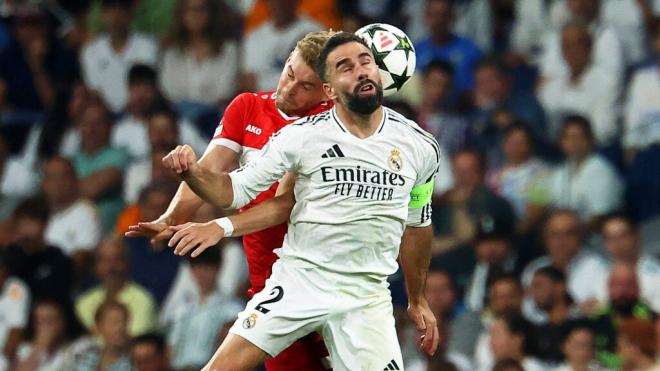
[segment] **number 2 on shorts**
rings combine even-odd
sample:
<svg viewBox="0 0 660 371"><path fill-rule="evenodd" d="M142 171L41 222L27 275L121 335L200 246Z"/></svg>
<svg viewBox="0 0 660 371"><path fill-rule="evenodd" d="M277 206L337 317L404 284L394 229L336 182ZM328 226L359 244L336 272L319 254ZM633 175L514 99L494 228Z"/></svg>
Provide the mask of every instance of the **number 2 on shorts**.
<svg viewBox="0 0 660 371"><path fill-rule="evenodd" d="M270 295L276 295L272 298L264 301L256 305L255 309L260 312L264 314L266 314L271 311L263 306L264 305L277 302L281 300L283 296L283 288L280 286L276 286L271 290Z"/></svg>

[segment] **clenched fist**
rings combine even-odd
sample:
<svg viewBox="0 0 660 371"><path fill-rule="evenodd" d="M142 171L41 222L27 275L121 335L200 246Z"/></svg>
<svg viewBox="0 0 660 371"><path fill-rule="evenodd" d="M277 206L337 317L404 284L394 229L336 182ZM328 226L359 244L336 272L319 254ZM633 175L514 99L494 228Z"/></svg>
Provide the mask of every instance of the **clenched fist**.
<svg viewBox="0 0 660 371"><path fill-rule="evenodd" d="M193 149L188 145L179 145L163 158L162 162L165 167L173 171L180 176L186 171L194 172L198 168L197 157Z"/></svg>

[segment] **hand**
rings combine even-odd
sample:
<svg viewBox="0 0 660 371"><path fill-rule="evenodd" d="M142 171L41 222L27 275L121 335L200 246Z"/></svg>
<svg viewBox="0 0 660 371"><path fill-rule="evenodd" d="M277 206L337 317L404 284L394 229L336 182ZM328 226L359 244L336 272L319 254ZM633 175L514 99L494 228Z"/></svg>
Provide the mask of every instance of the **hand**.
<svg viewBox="0 0 660 371"><path fill-rule="evenodd" d="M197 162L197 157L193 149L188 145L179 145L162 159L163 166L175 172L180 178L184 172L193 171L198 167Z"/></svg>
<svg viewBox="0 0 660 371"><path fill-rule="evenodd" d="M27 49L26 57L29 65L33 68L42 68L44 65L44 60L48 52L48 42L44 39L36 39L28 44Z"/></svg>
<svg viewBox="0 0 660 371"><path fill-rule="evenodd" d="M409 304L407 311L410 318L415 324L419 334L421 335L421 341L420 350L425 352L431 356L433 356L438 348L439 340L439 333L436 319L428 305L427 301L423 298L417 305Z"/></svg>
<svg viewBox="0 0 660 371"><path fill-rule="evenodd" d="M126 237L149 237L152 245L157 245L158 243L170 238L175 233L169 229L170 225L166 221L156 220L149 222L140 222L136 225L129 226L128 230L125 234Z"/></svg>
<svg viewBox="0 0 660 371"><path fill-rule="evenodd" d="M209 247L217 244L224 236L224 230L214 220L206 223L187 223L180 225L169 227L169 230L176 232L167 245L171 247L176 246L174 253L182 256L187 254L191 249L196 248L191 255L193 258L196 257Z"/></svg>

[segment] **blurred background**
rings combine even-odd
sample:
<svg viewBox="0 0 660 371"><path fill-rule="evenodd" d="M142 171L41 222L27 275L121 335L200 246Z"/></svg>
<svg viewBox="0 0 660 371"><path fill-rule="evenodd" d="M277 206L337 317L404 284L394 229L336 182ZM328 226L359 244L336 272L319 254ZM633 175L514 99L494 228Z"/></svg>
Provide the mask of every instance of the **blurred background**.
<svg viewBox="0 0 660 371"><path fill-rule="evenodd" d="M165 210L179 182L161 167L159 160L179 143L188 143L199 153L203 152L229 102L241 91L274 91L282 67L295 42L310 31L330 28L352 32L371 22L391 23L404 30L415 43L418 71L404 89L385 103L413 120L435 136L445 151L433 198L434 251L425 292L440 324L441 346L434 358L419 353L415 330L406 316L406 295L400 271L390 281L406 370L659 370L660 349L660 87L660 0L7 0L1 0L0 9L0 370L197 370L209 359L247 298L247 270L240 239L228 239L193 261L173 255L166 245L151 247L147 239L123 239L127 226L156 218ZM194 219L207 222L223 213L203 206Z"/></svg>

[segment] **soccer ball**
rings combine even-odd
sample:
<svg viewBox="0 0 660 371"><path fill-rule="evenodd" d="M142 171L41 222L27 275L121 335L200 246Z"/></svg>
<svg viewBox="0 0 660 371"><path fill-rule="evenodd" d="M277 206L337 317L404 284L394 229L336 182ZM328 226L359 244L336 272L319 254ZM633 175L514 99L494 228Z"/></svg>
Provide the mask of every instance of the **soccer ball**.
<svg viewBox="0 0 660 371"><path fill-rule="evenodd" d="M354 33L361 37L371 49L379 69L383 86L384 95L390 95L400 90L414 73L416 62L416 57L414 48L412 43L406 34L398 28L388 24L379 23L375 23L362 27Z"/></svg>

